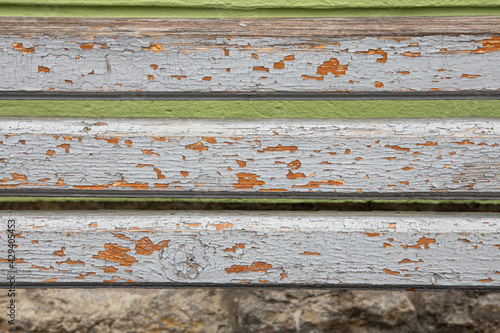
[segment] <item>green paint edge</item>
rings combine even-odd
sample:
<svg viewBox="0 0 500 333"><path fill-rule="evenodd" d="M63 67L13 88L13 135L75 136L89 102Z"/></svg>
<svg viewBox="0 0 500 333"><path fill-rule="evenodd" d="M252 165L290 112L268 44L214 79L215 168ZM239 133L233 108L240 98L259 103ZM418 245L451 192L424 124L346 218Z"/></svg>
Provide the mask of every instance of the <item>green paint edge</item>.
<svg viewBox="0 0 500 333"><path fill-rule="evenodd" d="M98 0L1 0L0 3L7 5L43 5L66 6L144 6L167 7L203 8L236 9L277 8L316 8L320 9L339 8L359 8L418 7L429 7L448 6L452 7L465 6L483 7L488 6L499 6L498 0L359 0L355 1L349 0L278 0L271 1L267 0L156 0L110 0L106 1Z"/></svg>
<svg viewBox="0 0 500 333"><path fill-rule="evenodd" d="M188 17L197 18L208 17L212 18L263 17L356 17L379 16L459 16L482 15L500 15L500 4L496 6L476 7L471 6L459 7L418 7L408 8L398 7L390 8L386 7L364 8L328 8L324 9L304 8L232 9L210 8L168 7L136 6L70 6L4 5L0 5L1 16L49 17L173 17Z"/></svg>
<svg viewBox="0 0 500 333"><path fill-rule="evenodd" d="M0 116L5 117L128 117L155 118L390 118L431 118L454 117L500 117L500 100L380 100L358 101L221 101L69 101L26 100L0 100Z"/></svg>

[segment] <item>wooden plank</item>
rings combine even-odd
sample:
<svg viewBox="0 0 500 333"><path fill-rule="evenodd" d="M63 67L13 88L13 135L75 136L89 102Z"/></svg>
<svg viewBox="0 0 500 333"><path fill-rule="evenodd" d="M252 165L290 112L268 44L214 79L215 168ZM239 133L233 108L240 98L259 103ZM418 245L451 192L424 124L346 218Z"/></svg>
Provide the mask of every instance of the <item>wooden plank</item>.
<svg viewBox="0 0 500 333"><path fill-rule="evenodd" d="M500 120L493 118L326 120L215 120L175 119L161 120L139 119L67 119L34 118L28 119L5 118L0 120L0 195L148 196L211 197L373 198L469 198L490 199L499 198L500 190Z"/></svg>
<svg viewBox="0 0 500 333"><path fill-rule="evenodd" d="M483 289L496 290L500 289L499 214L379 212L361 213L331 212L311 213L227 211L155 212L132 211L118 212L34 212L18 211L2 213L2 225L10 224L15 235L15 278L18 286L52 287L113 286L246 286L356 288ZM0 239L5 245L0 248L2 275L8 274L7 231L1 231Z"/></svg>
<svg viewBox="0 0 500 333"><path fill-rule="evenodd" d="M358 18L302 19L129 19L64 19L4 18L0 24L0 64L0 91L3 98L27 97L24 92L45 92L51 96L65 95L69 98L78 98L78 93L95 93L93 98L105 98L106 94L118 94L123 100L133 96L147 98L159 94L164 98L190 93L249 94L262 95L303 93L334 94L341 98L350 94L384 93L388 94L417 92L434 94L460 92L471 97L498 97L500 86L500 69L492 64L500 63L500 17L494 17Z"/></svg>
<svg viewBox="0 0 500 333"><path fill-rule="evenodd" d="M485 7L489 6L493 7L497 7L499 3L494 0L399 0L363 0L359 1L339 0L308 0L307 2L276 0L271 2L264 0L251 0L247 1L239 0L228 1L222 0L193 0L189 1L181 0L114 0L110 2L95 0L2 0L0 3L11 5L42 5L43 7L52 6L111 6L115 7L126 6L146 6L182 8L195 8L199 9L212 8L221 10L278 9L286 10L291 8L302 9L309 9L354 8L358 9L367 8L385 9L382 13L386 12L391 13L397 13L400 8L438 7Z"/></svg>
<svg viewBox="0 0 500 333"><path fill-rule="evenodd" d="M135 119L62 119L38 118L26 119L6 118L0 121L0 195L148 196L215 197L376 198L467 198L492 199L500 197L500 120L494 118L446 119L292 120L210 120L171 119L165 120Z"/></svg>
<svg viewBox="0 0 500 333"><path fill-rule="evenodd" d="M224 36L235 38L240 37L330 37L354 37L358 36L381 37L404 37L434 35L451 35L474 34L480 35L499 34L500 20L497 16L451 16L394 17L361 17L311 18L214 18L210 19L176 18L163 19L155 18L115 18L111 19L101 18L13 17L1 17L0 26L4 36L24 35L62 37L61 33L65 36L77 38L86 38L98 36L149 37L160 37L164 36L177 37L181 34L185 36L210 37L210 38Z"/></svg>

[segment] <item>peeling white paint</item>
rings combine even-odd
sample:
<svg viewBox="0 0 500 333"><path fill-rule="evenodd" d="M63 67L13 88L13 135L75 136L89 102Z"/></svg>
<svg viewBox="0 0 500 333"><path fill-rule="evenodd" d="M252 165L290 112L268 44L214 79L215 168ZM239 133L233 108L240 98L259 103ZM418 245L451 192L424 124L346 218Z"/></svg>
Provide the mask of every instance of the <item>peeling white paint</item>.
<svg viewBox="0 0 500 333"><path fill-rule="evenodd" d="M225 211L125 212L6 212L2 214L2 226L9 219L15 219L18 236L16 254L18 259L16 281L50 286L50 282L78 284L83 283L101 284L105 282L154 283L174 284L185 283L232 285L248 284L253 285L275 284L310 285L370 285L374 287L405 285L420 287L440 286L457 287L500 287L499 214L370 212L366 213L324 212L313 213ZM0 247L0 258L5 259L7 246ZM0 233L0 241L6 241L6 231ZM6 272L7 263L1 261L1 271Z"/></svg>
<svg viewBox="0 0 500 333"><path fill-rule="evenodd" d="M106 92L347 92L364 92L497 91L500 87L500 69L492 64L500 63L499 37L492 35L439 35L385 38L360 36L346 37L241 37L177 36L149 37L111 34L83 37L67 37L44 35L17 36L9 35L0 37L0 91Z"/></svg>
<svg viewBox="0 0 500 333"><path fill-rule="evenodd" d="M56 193L70 190L78 192L91 191L97 195L113 190L134 193L153 191L160 193L224 193L306 195L311 193L354 194L362 197L363 193L396 194L427 196L497 194L500 190L499 176L500 162L500 122L495 119L303 120L192 120L170 119L166 120L118 119L45 119L1 119L0 124L0 189L15 191L48 191Z"/></svg>

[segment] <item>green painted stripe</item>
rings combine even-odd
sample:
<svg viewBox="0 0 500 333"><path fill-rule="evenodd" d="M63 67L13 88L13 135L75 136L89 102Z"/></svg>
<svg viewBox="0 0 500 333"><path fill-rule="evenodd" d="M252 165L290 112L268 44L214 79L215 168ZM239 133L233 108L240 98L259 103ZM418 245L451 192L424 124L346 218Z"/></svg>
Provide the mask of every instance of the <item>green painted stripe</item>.
<svg viewBox="0 0 500 333"><path fill-rule="evenodd" d="M489 212L500 212L500 200L379 200L319 200L277 199L196 199L146 198L129 199L121 198L76 198L58 197L54 198L38 197L21 198L17 197L0 197L0 210L103 210L200 210L245 210L260 211L267 210L298 211L333 211L354 211L434 211Z"/></svg>
<svg viewBox="0 0 500 333"><path fill-rule="evenodd" d="M0 116L14 116L27 117L32 116L45 117L49 116L56 117L162 117L213 118L371 118L394 117L398 118L415 117L500 117L500 100L409 100L331 101L58 101L36 100L0 100Z"/></svg>
<svg viewBox="0 0 500 333"><path fill-rule="evenodd" d="M134 6L73 6L23 5L0 5L0 15L7 16L52 17L191 17L195 18L208 17L212 18L257 17L356 17L379 16L450 16L473 15L500 15L500 6L480 7L428 7L366 8L335 8L323 9L305 8L301 9L295 8L240 9L204 8L172 7Z"/></svg>
<svg viewBox="0 0 500 333"><path fill-rule="evenodd" d="M157 202L172 203L176 202L195 203L230 203L247 204L252 203L275 204L322 203L326 204L331 203L386 203L403 204L407 205L412 204L430 204L434 205L449 204L457 204L496 205L500 205L500 200L426 200L422 199L414 200L349 200L306 199L225 199L208 198L204 199L196 198L111 198L89 197L0 197L0 204L8 202L23 202L27 203L32 202L128 202ZM0 210L3 208L0 205Z"/></svg>
<svg viewBox="0 0 500 333"><path fill-rule="evenodd" d="M277 8L316 8L320 9L335 8L381 8L398 7L402 8L415 7L437 7L448 6L452 7L465 6L474 6L478 7L495 6L500 6L498 0L359 0L355 1L349 0L249 0L156 0L113 0L109 1L95 0L1 0L0 4L21 5L46 5L69 6L79 5L80 6L149 6L209 8L234 9Z"/></svg>

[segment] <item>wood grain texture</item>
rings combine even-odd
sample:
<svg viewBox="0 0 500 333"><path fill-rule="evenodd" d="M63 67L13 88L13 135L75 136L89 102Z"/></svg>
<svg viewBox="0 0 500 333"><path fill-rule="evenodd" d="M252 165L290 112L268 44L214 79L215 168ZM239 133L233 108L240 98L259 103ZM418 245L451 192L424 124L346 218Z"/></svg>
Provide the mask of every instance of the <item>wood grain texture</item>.
<svg viewBox="0 0 500 333"><path fill-rule="evenodd" d="M0 93L26 92L79 93L96 93L95 99L107 93L251 93L255 94L284 93L392 93L418 92L423 93L457 92L496 93L500 90L500 69L492 64L500 63L500 19L496 17L451 17L399 18L276 19L128 19L64 19L4 18L0 24L0 64Z"/></svg>
<svg viewBox="0 0 500 333"><path fill-rule="evenodd" d="M4 226L8 220L14 220L16 239L16 283L20 286L97 286L101 285L158 286L194 285L213 286L279 286L339 288L346 287L385 288L454 288L489 289L496 290L500 289L499 214L444 213L345 213L230 212L121 212L33 212L4 212L1 221ZM7 245L0 248L0 265L3 276L9 269L7 259ZM4 230L0 235L0 241L7 243L7 234Z"/></svg>
<svg viewBox="0 0 500 333"><path fill-rule="evenodd" d="M311 18L210 18L205 19L177 18L162 19L154 18L116 18L110 19L100 18L14 17L1 17L0 26L3 35L8 36L14 35L89 38L97 36L150 37L161 37L165 36L176 37L187 36L210 37L281 37L353 37L357 36L384 37L404 37L434 35L453 35L470 34L475 35L498 34L500 26L500 18L496 16L426 16L420 17L361 17Z"/></svg>
<svg viewBox="0 0 500 333"><path fill-rule="evenodd" d="M175 119L161 120L139 119L73 119L55 118L25 119L5 118L0 120L0 195L141 196L222 197L359 198L477 198L490 199L499 198L500 190L500 120L494 118L434 119L306 120L217 120Z"/></svg>

